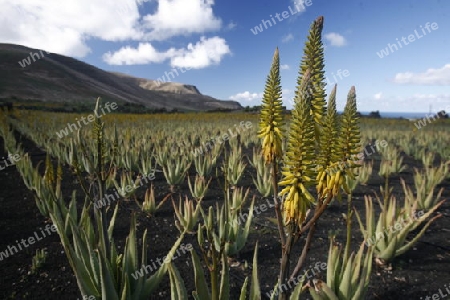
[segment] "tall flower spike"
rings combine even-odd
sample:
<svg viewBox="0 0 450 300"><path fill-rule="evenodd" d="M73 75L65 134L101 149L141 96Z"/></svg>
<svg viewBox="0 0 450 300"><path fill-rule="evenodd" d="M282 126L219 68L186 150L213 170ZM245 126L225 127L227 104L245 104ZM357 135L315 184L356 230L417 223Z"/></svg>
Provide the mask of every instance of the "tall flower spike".
<svg viewBox="0 0 450 300"><path fill-rule="evenodd" d="M307 189L312 183L312 177L314 174L315 142L313 117L310 113L311 105L311 95L303 92L308 88L311 79L309 69L302 76L300 84L297 88L295 99L295 105L293 110L288 142L287 149L284 160L284 165L282 171L282 179L278 184L285 187L279 194L279 196L286 196L283 204L285 224L293 222L300 226L303 222L306 216L306 212L309 205L314 203L314 199Z"/></svg>
<svg viewBox="0 0 450 300"><path fill-rule="evenodd" d="M355 88L353 85L348 93L347 102L342 117L342 125L340 137L341 167L343 173L351 178L354 178L353 168L361 166L357 163L361 145L360 144L360 137L359 118L357 113L356 96ZM345 185L346 180L344 178L344 189L348 189Z"/></svg>
<svg viewBox="0 0 450 300"><path fill-rule="evenodd" d="M327 182L330 182L330 172L326 173L328 168L332 168L336 166L341 157L340 152L340 144L335 142L337 137L339 136L339 124L338 115L336 109L336 93L337 85L335 85L329 97L327 112L323 121L323 126L320 138L320 143L321 147L317 162L318 168L318 173L316 179L317 184L316 187L319 197L326 197L329 191L327 186Z"/></svg>
<svg viewBox="0 0 450 300"><path fill-rule="evenodd" d="M324 18L320 15L312 24L307 39L304 50L304 53L301 64L301 71L304 75L307 69L309 69L311 73L310 87L304 92L312 94L311 103L311 111L315 124L315 131L316 137L319 142L320 130L325 112L326 99L325 86L326 86L324 72L324 49L322 41L322 34Z"/></svg>
<svg viewBox="0 0 450 300"><path fill-rule="evenodd" d="M283 124L284 126L282 107L282 98L281 81L279 69L279 53L278 48L276 48L273 59L270 71L266 81L265 90L263 95L258 137L263 139L262 144L262 154L266 163L271 163L276 158L281 158L282 152Z"/></svg>
<svg viewBox="0 0 450 300"><path fill-rule="evenodd" d="M342 117L342 128L340 138L341 136L341 155L342 159L350 159L356 157L360 150L360 139L359 118L357 113L356 96L355 88L356 87L352 86L348 94L347 101Z"/></svg>

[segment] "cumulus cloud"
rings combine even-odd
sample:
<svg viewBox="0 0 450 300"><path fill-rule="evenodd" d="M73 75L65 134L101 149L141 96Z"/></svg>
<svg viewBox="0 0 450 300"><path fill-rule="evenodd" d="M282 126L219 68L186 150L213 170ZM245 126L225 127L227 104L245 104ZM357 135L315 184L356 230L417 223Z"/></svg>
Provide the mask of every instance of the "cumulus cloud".
<svg viewBox="0 0 450 300"><path fill-rule="evenodd" d="M325 34L325 39L330 42L331 46L341 47L346 45L347 44L346 40L343 36L338 33L332 32Z"/></svg>
<svg viewBox="0 0 450 300"><path fill-rule="evenodd" d="M109 52L104 54L103 60L110 65L129 65L155 63L161 63L169 59L172 67L181 67L198 69L219 63L225 55L231 53L230 49L225 40L216 36L211 38L201 37L199 42L195 44L190 43L187 47L178 49L172 48L163 52L159 52L149 43L140 43L137 48L132 48L128 46L124 47L113 53Z"/></svg>
<svg viewBox="0 0 450 300"><path fill-rule="evenodd" d="M230 100L239 101L248 101L261 100L263 96L263 93L252 93L248 91L246 91L242 93L236 93L238 94L229 97Z"/></svg>
<svg viewBox="0 0 450 300"><path fill-rule="evenodd" d="M281 66L280 64L280 69L283 70L289 70L290 68L290 66L286 64L282 64Z"/></svg>
<svg viewBox="0 0 450 300"><path fill-rule="evenodd" d="M3 43L12 43L70 56L83 57L92 51L87 44L90 39L113 42L124 41L130 41L149 42L155 40L162 41L177 36L182 36L220 30L222 22L213 12L214 0L117 0L113 1L105 0L85 0L67 1L63 3L59 0L48 0L44 1L30 0L16 0L12 1L1 1L2 7L0 22L0 34ZM152 8L152 13L144 15L143 7L147 12Z"/></svg>
<svg viewBox="0 0 450 300"><path fill-rule="evenodd" d="M171 65L174 67L188 67L196 69L203 68L213 64L218 64L224 56L231 53L230 49L225 40L222 38L216 36L208 39L202 37L195 45L190 43L187 47L187 49L184 49L178 53L171 57Z"/></svg>
<svg viewBox="0 0 450 300"><path fill-rule="evenodd" d="M136 49L129 46L122 47L121 49L113 53L108 52L103 55L103 60L107 63L111 65L131 65L140 64L157 63L161 63L173 56L182 51L183 50L177 50L172 48L164 52L159 52L149 43L139 43L139 45Z"/></svg>
<svg viewBox="0 0 450 300"><path fill-rule="evenodd" d="M256 101L260 102L262 100L264 93L262 92L256 93L252 93L248 91L244 91L246 92L238 93L229 97L230 100L239 101ZM282 98L284 105L288 103L293 103L293 91L289 89L282 89Z"/></svg>
<svg viewBox="0 0 450 300"><path fill-rule="evenodd" d="M183 35L187 36L193 33L202 33L219 30L222 23L221 19L214 15L212 7L214 4L214 0L158 0L158 8L155 14L143 16L143 25L151 31L144 36L151 40L165 40L172 37Z"/></svg>
<svg viewBox="0 0 450 300"><path fill-rule="evenodd" d="M108 1L104 0L81 0L64 2L63 6L59 0L34 1L24 0L17 0L13 1L2 1L2 9L0 21L0 34L2 38L2 42L18 44L30 47L71 56L82 57L91 51L85 42L90 38L95 38L106 41L119 41L142 38L143 34L138 22L139 18L138 5L143 4L134 0Z"/></svg>
<svg viewBox="0 0 450 300"><path fill-rule="evenodd" d="M374 99L376 99L378 100L382 98L382 92L381 92L374 94L373 98L374 96Z"/></svg>
<svg viewBox="0 0 450 300"><path fill-rule="evenodd" d="M450 64L445 64L442 68L436 69L431 68L422 73L414 73L410 72L398 73L394 76L393 82L398 84L421 85L450 85Z"/></svg>

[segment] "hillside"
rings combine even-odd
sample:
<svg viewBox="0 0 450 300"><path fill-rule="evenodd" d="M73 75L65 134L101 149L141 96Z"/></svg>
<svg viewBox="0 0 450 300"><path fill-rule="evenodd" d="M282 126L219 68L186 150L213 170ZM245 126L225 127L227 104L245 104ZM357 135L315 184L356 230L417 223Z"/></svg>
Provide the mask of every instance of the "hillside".
<svg viewBox="0 0 450 300"><path fill-rule="evenodd" d="M129 103L140 104L150 108L159 109L163 108L170 110L200 111L222 109L242 109L241 105L234 101L223 101L201 94L195 86L169 82L159 83L153 80L133 77L128 75L118 73L108 72L70 57L60 55L12 44L0 44L0 98L45 101L45 102L84 103L100 97L107 101L115 101L121 103ZM29 56L33 52L33 59Z"/></svg>

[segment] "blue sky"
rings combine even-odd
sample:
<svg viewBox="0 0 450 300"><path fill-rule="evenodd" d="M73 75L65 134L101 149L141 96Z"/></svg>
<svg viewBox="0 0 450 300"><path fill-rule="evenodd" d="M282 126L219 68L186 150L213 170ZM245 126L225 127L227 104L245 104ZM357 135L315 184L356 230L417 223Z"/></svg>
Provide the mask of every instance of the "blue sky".
<svg viewBox="0 0 450 300"><path fill-rule="evenodd" d="M285 106L291 107L303 48L311 22L319 16L324 16L323 40L325 47L326 75L331 83L338 83L338 109L343 109L348 91L353 84L356 88L359 110L364 112L376 110L383 112L428 112L431 104L434 112L441 108L450 111L450 54L449 50L450 4L447 0L410 1L364 1L348 0L342 1L304 0L302 7L301 0L261 0L257 1L227 0L77 0L56 1L18 0L14 1L0 0L2 7L0 22L1 42L18 44L74 57L103 69L150 79L163 79L195 85L202 93L223 100L233 99L245 106L259 105L275 47L280 49L282 83ZM175 78L164 77L167 72L172 72ZM257 26L263 30L254 35Z"/></svg>

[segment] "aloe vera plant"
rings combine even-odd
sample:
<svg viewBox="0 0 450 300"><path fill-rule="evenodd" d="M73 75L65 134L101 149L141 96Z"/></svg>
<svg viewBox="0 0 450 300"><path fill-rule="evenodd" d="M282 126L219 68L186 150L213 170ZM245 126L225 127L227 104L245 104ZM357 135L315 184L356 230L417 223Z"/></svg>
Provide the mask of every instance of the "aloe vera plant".
<svg viewBox="0 0 450 300"><path fill-rule="evenodd" d="M203 177L196 175L194 183L192 184L190 179L188 176L188 184L192 197L194 197L197 201L201 201L205 196L208 190L209 185L212 179L211 177L208 181Z"/></svg>
<svg viewBox="0 0 450 300"><path fill-rule="evenodd" d="M242 149L239 145L235 148L232 148L227 158L224 162L224 166L222 168L225 174L226 179L233 189L236 187L247 165L242 161Z"/></svg>
<svg viewBox="0 0 450 300"><path fill-rule="evenodd" d="M197 203L194 209L194 203L186 197L184 201L182 201L180 196L178 208L173 200L172 201L173 205L177 219L175 223L177 227L181 233L186 232L190 233L194 233L194 230L199 218L200 209L201 207L199 203Z"/></svg>
<svg viewBox="0 0 450 300"><path fill-rule="evenodd" d="M427 189L426 185L426 181L424 180L417 184L415 184L416 192L416 197L410 187L406 186L406 185L403 179L401 179L401 182L405 196L409 201L417 203L417 208L420 210L428 210L435 206L440 199L444 188L442 188L438 191L435 196L435 188Z"/></svg>
<svg viewBox="0 0 450 300"><path fill-rule="evenodd" d="M166 146L158 145L158 143L156 147L155 145L155 158L158 165L162 167L166 165L169 158L169 150Z"/></svg>
<svg viewBox="0 0 450 300"><path fill-rule="evenodd" d="M366 185L371 176L373 172L373 161L366 163L364 163L359 169L358 167L357 181L361 184Z"/></svg>
<svg viewBox="0 0 450 300"><path fill-rule="evenodd" d="M360 226L360 229L364 237L366 244L374 247L374 252L377 264L385 265L393 260L395 257L404 253L414 245L425 233L430 224L442 215L439 214L432 217L431 216L445 201L444 199L426 212L418 210L418 204L417 200L406 197L403 207L399 207L396 198L391 195L389 199L382 199L387 203L382 203L378 195L376 198L382 211L376 220L372 197L365 195L366 221L365 226L356 210L355 212ZM431 217L421 228L419 232L409 241L407 241L408 235L416 229L429 218Z"/></svg>
<svg viewBox="0 0 450 300"><path fill-rule="evenodd" d="M242 189L234 189L232 196L227 188L227 196L222 206L217 205L215 210L211 205L206 214L198 203L197 208L201 211L202 220L201 224L197 227L197 240L201 253L201 257L209 272L210 284L208 288L202 265L198 256L194 251L191 252L194 269L194 273L196 286L196 290L192 293L195 299L203 300L204 299L229 299L229 266L228 257L237 254L244 246L247 240L253 215L253 207L255 198L253 198L245 224L242 227L242 206L248 195L248 190L244 195ZM250 299L260 299L260 293L259 282L254 272L253 279L251 288ZM246 299L246 293L247 285L244 284L241 294L241 299ZM256 273L256 261L254 265ZM191 207L189 211L194 210ZM176 276L171 278L176 279ZM256 260L256 253L254 260Z"/></svg>
<svg viewBox="0 0 450 300"><path fill-rule="evenodd" d="M139 183L139 179L133 180L132 176L130 172L122 172L120 176L120 182L114 179L113 182L118 194L122 197L125 198L130 198L135 193L139 186L138 183Z"/></svg>
<svg viewBox="0 0 450 300"><path fill-rule="evenodd" d="M258 191L262 196L267 197L273 192L273 186L271 181L272 171L272 165L265 164L264 159L259 155L257 150L253 147L253 153L252 160L249 160L250 164L256 169L256 180L253 176L253 182L256 187Z"/></svg>
<svg viewBox="0 0 450 300"><path fill-rule="evenodd" d="M97 116L94 125L94 137L97 142L97 154L89 157L85 145L81 142L81 156L85 157L92 170L95 170L94 188L92 193L87 189L80 172L77 159L74 159L74 167L83 189L87 194L80 214L77 210L77 199L74 191L71 200L67 206L61 196L59 183L51 184L54 180L54 174L48 162L45 174L41 179L47 188L48 193L36 196L46 203L49 215L56 228L70 265L76 277L82 297L92 296L104 299L146 299L156 288L168 269L171 262L165 263L155 274L148 278L141 277L136 280L131 276L140 265L147 263L147 232L142 236L143 246L140 259L138 255L136 235L136 218L132 216L131 221L130 232L125 245L124 253L120 254L115 245L113 237L114 226L119 206L115 206L113 216L109 219L105 207L101 207L92 211L92 203L102 198L105 191L106 171L102 160L104 151L103 146L103 124ZM168 258L173 257L184 236L184 231L169 251ZM27 167L21 166L22 170L27 169L26 174L36 176L31 170L33 168L29 160L23 160L23 164L28 163ZM95 112L98 108L99 101L98 99ZM94 165L94 157L98 157ZM94 221L90 218L93 213Z"/></svg>
<svg viewBox="0 0 450 300"><path fill-rule="evenodd" d="M258 170L256 179L254 178L253 177L253 182L256 187L258 191L262 196L267 197L272 193L273 193L273 186L271 183L271 179L272 167L270 166L264 166L262 170Z"/></svg>
<svg viewBox="0 0 450 300"><path fill-rule="evenodd" d="M126 150L122 155L122 161L121 166L128 170L133 171L138 171L139 169L139 159L140 155L139 150L133 148L129 150Z"/></svg>
<svg viewBox="0 0 450 300"><path fill-rule="evenodd" d="M137 204L141 207L142 211L146 213L151 216L155 214L170 196L170 194L163 198L159 203L160 204L156 204L155 193L153 183L146 191L145 195L144 196L144 200L142 204Z"/></svg>
<svg viewBox="0 0 450 300"><path fill-rule="evenodd" d="M313 286L309 286L310 293L314 300L361 300L365 299L372 267L373 247L368 247L366 252L364 243L362 243L357 253L352 253L348 260L345 260L345 255L343 255L341 247L335 244L334 236L330 240L327 268L327 279L326 283L320 280L313 280Z"/></svg>
<svg viewBox="0 0 450 300"><path fill-rule="evenodd" d="M417 190L418 190L420 186L424 185L425 190L423 191L427 194L436 188L436 186L445 180L449 173L449 162L446 163L442 162L439 166L435 167L426 167L423 172L419 172L417 168L414 169L414 183Z"/></svg>
<svg viewBox="0 0 450 300"><path fill-rule="evenodd" d="M250 205L248 214L243 213L243 206L248 197L249 189L244 192L243 188L235 188L231 195L229 189L226 193L226 197L224 205L221 207L219 221L218 219L219 236L221 235L226 239L225 251L228 256L233 256L239 253L246 244L250 230L251 223L253 219L253 209L255 200L254 196Z"/></svg>
<svg viewBox="0 0 450 300"><path fill-rule="evenodd" d="M347 178L354 178L354 168L359 166L353 158L359 153L360 137L356 107L356 96L354 86L350 89L345 110L340 121L336 111L336 85L332 91L327 108L325 98L324 61L322 37L323 17L319 17L312 24L305 46L295 94L289 133L285 147L283 147L283 137L281 108L278 48L275 52L263 99L259 135L262 140L262 155L267 163L272 163L272 174L275 208L282 249L280 271L277 286L281 286L296 276L304 264L315 230L316 223L334 197L340 197L342 187L348 194ZM292 273L288 278L290 252L295 242L307 231L307 236L302 252ZM283 165L279 181L277 160L283 157ZM319 193L316 200L308 189L314 185ZM291 291L282 291L277 299L287 299ZM275 195L283 198L282 215ZM345 262L348 256L347 250L344 255ZM283 187L279 192L278 185Z"/></svg>
<svg viewBox="0 0 450 300"><path fill-rule="evenodd" d="M216 164L217 157L210 153L206 153L208 154L201 155L194 157L194 163L197 174L201 177L205 178L211 175L212 171Z"/></svg>
<svg viewBox="0 0 450 300"><path fill-rule="evenodd" d="M185 178L187 171L190 166L190 164L185 156L179 156L173 157L168 158L163 166L162 165L164 175L168 184L170 185L170 190L173 194L175 191L175 187L183 182Z"/></svg>
<svg viewBox="0 0 450 300"><path fill-rule="evenodd" d="M423 151L421 157L422 162L425 168L428 168L433 167L436 154L432 152L427 152Z"/></svg>
<svg viewBox="0 0 450 300"><path fill-rule="evenodd" d="M157 166L152 164L153 159L153 155L149 153L141 153L141 155L138 168L140 173L143 177L147 177L154 176L156 168L156 167Z"/></svg>
<svg viewBox="0 0 450 300"><path fill-rule="evenodd" d="M220 285L215 285L209 288L207 282L200 259L196 253L193 251L191 252L195 281L195 289L192 293L195 300L217 300L221 299L226 300L230 299L229 267L229 263L227 258L223 253L220 259L221 264L222 262ZM250 290L248 294L248 276L245 280L240 292L239 300L248 300L261 299L261 295L258 274L257 254L258 244L256 244L253 258L251 280ZM170 265L169 270L171 286L171 299L178 299L182 300L188 298L186 288L183 280L175 266Z"/></svg>

